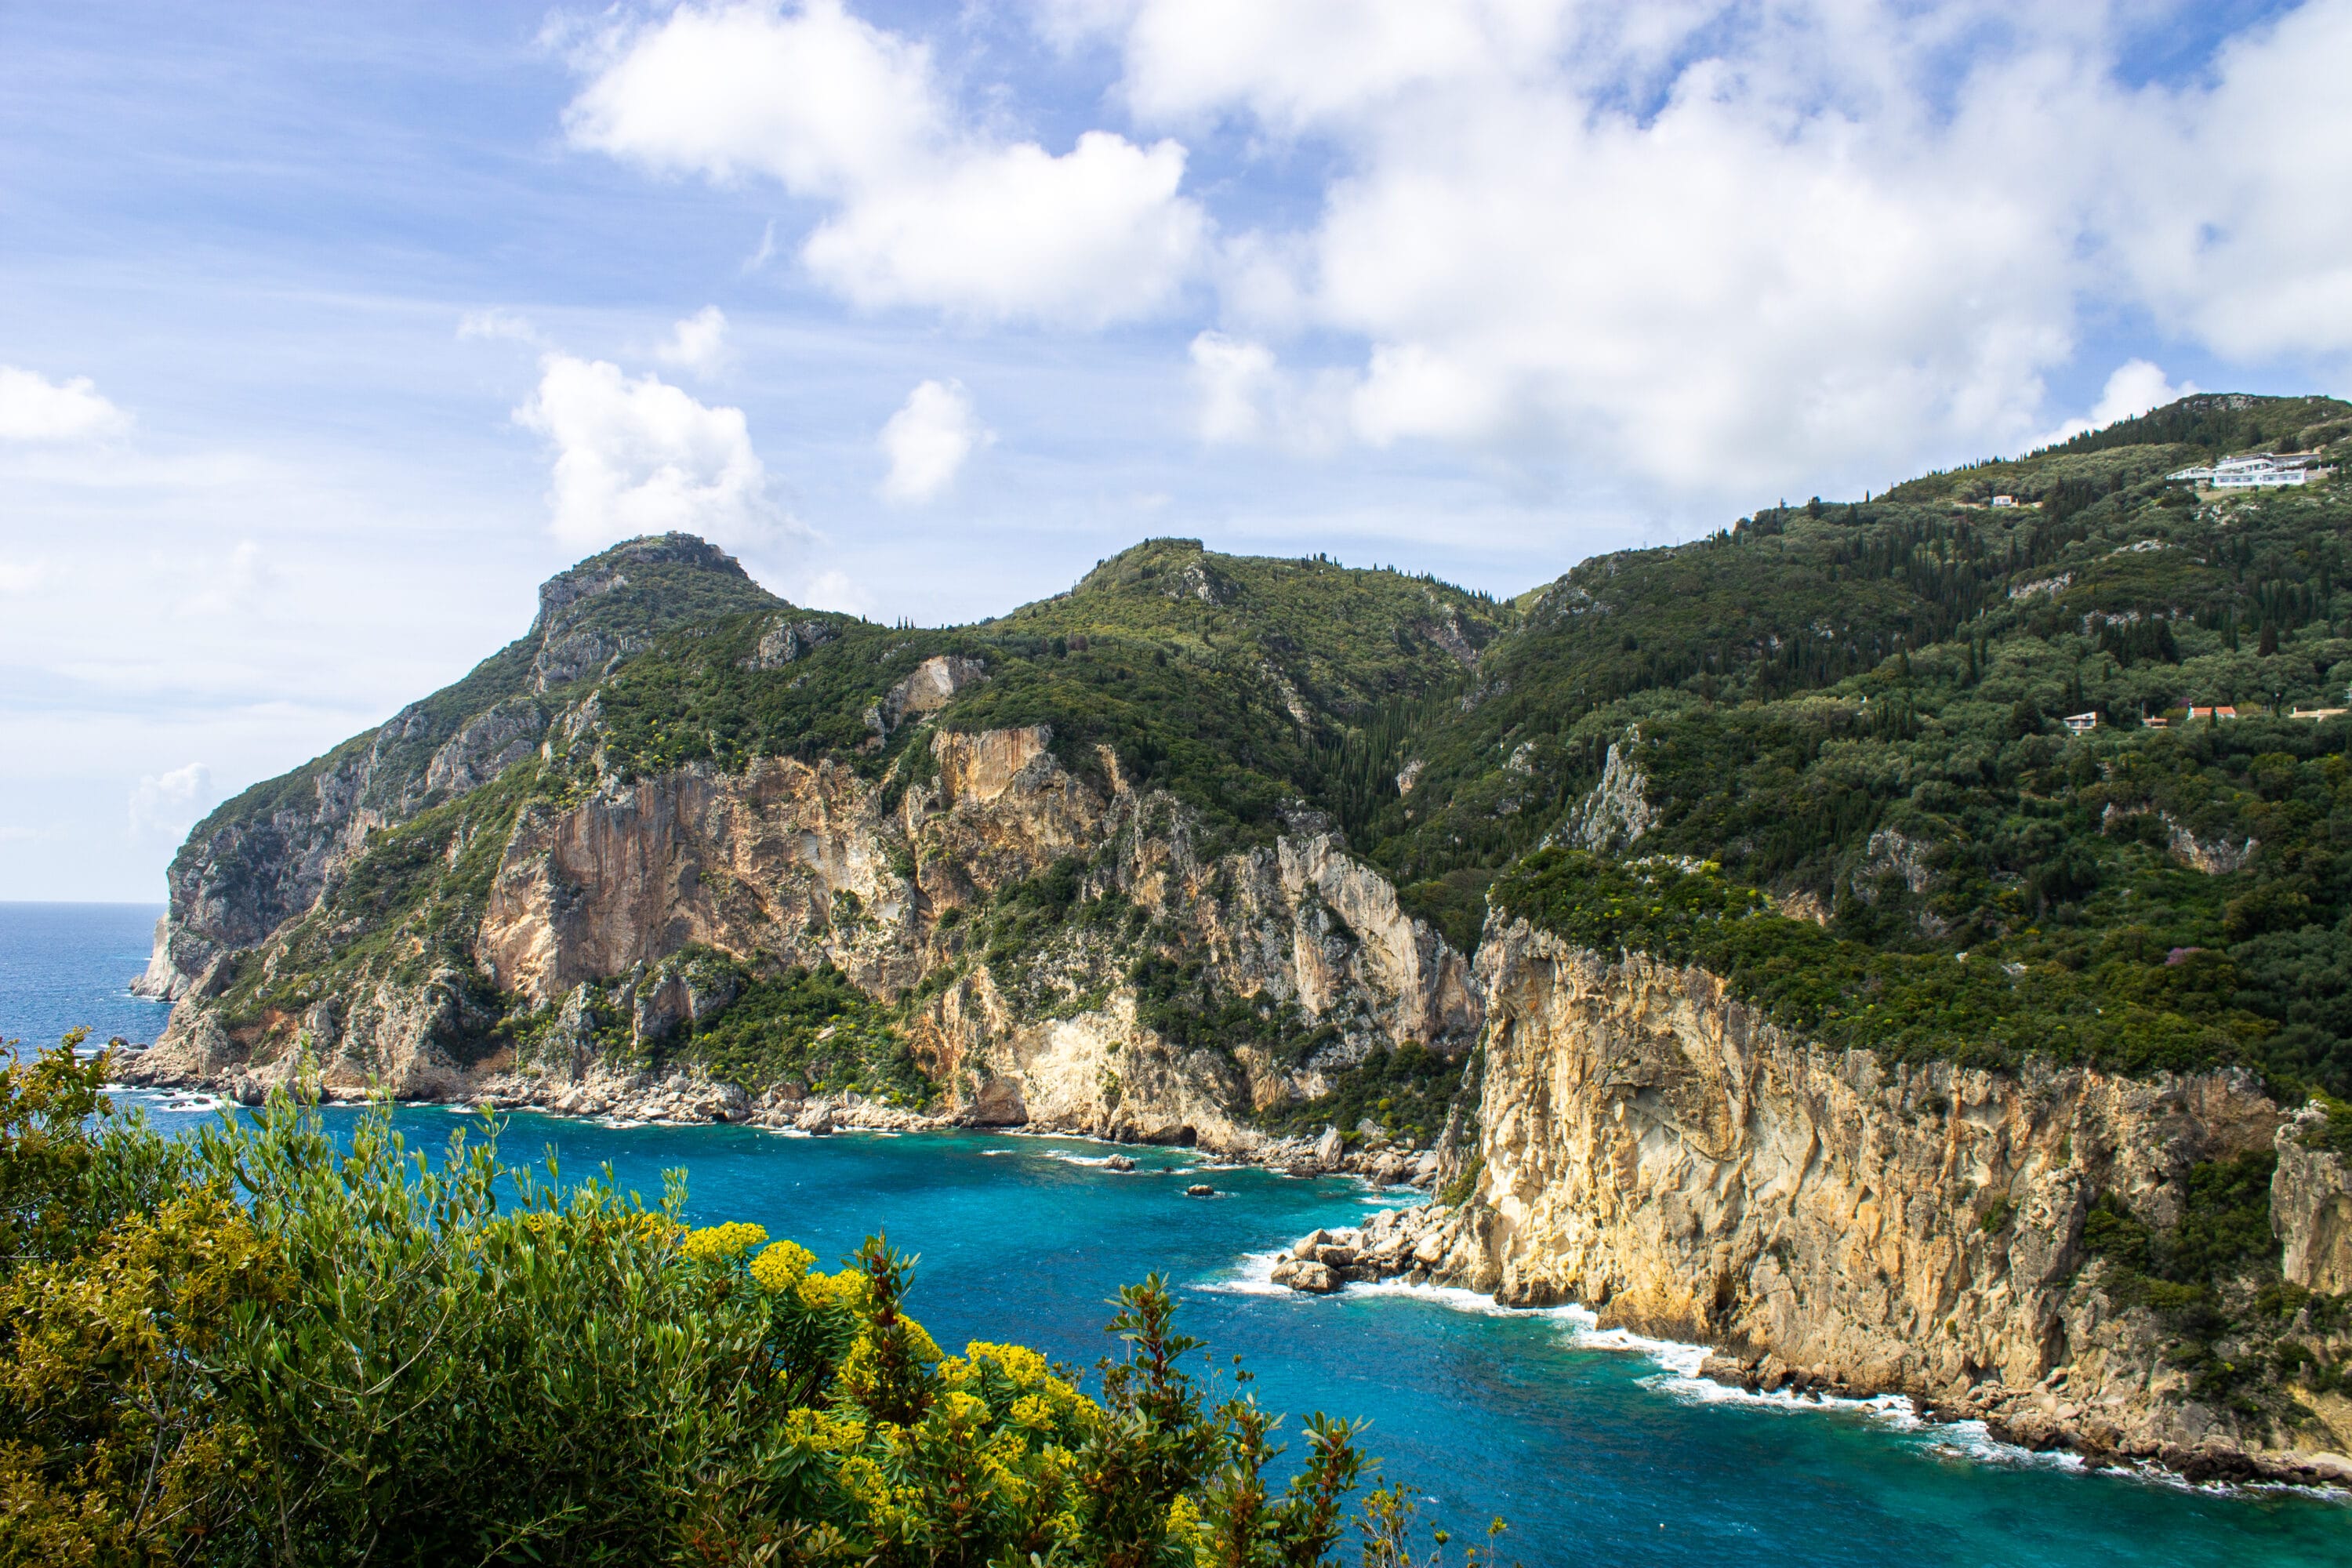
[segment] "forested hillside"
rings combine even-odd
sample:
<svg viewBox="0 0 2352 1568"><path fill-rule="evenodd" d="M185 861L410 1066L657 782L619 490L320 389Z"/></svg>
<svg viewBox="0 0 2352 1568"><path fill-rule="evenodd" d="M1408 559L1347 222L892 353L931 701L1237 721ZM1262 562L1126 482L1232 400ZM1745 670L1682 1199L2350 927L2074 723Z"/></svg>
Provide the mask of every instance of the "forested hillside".
<svg viewBox="0 0 2352 1568"><path fill-rule="evenodd" d="M624 544L550 583L534 633L378 731L228 804L194 832L174 873L184 973L228 954L209 983L233 1018L289 1017L361 970L455 986L479 1030L499 1029L507 1004L470 956L502 848L518 820L688 768L738 774L761 757L832 762L892 800L939 777L940 738L1042 726L1071 777L1173 797L1190 848L1212 856L1330 826L1463 952L1478 944L1490 901L1602 945L1701 960L1807 1031L1895 1052L2010 1064L2034 1051L2138 1070L2242 1062L2285 1093L2352 1086L2352 721L2293 714L2352 705L2352 491L2336 477L2297 489L2217 493L2165 475L2247 447L2332 455L2351 447L2352 407L2328 400L2199 397L2033 455L1916 479L1866 501L1773 506L1688 545L1596 557L1512 604L1390 572L1210 553L1192 541L1150 541L1100 563L1066 593L968 627L895 628L784 606L696 540ZM981 938L1036 945L1076 921L1117 924L1103 872L1072 861L1051 879L1014 878ZM347 788L376 815L318 823L287 806L362 758ZM1119 925L1148 1010L1165 931ZM1214 1016L1223 1000L1185 991L1162 1018ZM235 956L292 918L268 963ZM301 880L295 841L322 843ZM1167 946L1166 973L1194 961Z"/></svg>

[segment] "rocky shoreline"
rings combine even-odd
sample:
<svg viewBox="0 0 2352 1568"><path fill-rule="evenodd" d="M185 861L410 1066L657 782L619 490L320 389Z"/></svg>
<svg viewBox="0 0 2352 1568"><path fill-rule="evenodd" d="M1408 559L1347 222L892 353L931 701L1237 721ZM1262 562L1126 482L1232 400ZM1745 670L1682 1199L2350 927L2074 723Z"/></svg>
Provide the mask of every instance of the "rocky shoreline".
<svg viewBox="0 0 2352 1568"><path fill-rule="evenodd" d="M1864 1401L1893 1394L1907 1397L1920 1419L1939 1423L1980 1420L1992 1438L2033 1452L2066 1451L2098 1468L2151 1466L2190 1484L2280 1483L2311 1487L2352 1488L2352 1461L2339 1454L2272 1449L2250 1450L2217 1434L2197 1443L2119 1441L2097 1411L2068 1398L2063 1369L2032 1388L2016 1389L1990 1381L1957 1398L1932 1399L1911 1388L1852 1384L1826 1366L1797 1366L1775 1355L1717 1347L1698 1365L1697 1376L1751 1394ZM1468 1208L1433 1203L1381 1211L1358 1227L1319 1228L1299 1238L1273 1266L1270 1281L1305 1294L1333 1294L1348 1284L1400 1280L1410 1286L1462 1287L1474 1276L1479 1243L1476 1215ZM1570 1303L1508 1299L1497 1289L1497 1304L1527 1308Z"/></svg>
<svg viewBox="0 0 2352 1568"><path fill-rule="evenodd" d="M1334 1126L1314 1138L1269 1136L1202 1142L1188 1126L1161 1134L1140 1131L1131 1122L1103 1126L1008 1116L985 1102L958 1112L929 1113L856 1093L808 1096L773 1089L757 1095L697 1072L676 1071L666 1074L596 1072L578 1080L550 1080L513 1072L488 1075L460 1096L404 1099L401 1103L473 1106L496 1111L530 1110L551 1115L650 1125L739 1124L821 1136L842 1131L979 1131L1087 1139L1115 1145L1199 1147L1223 1163L1263 1166L1295 1177L1352 1174L1381 1187L1433 1188L1440 1165L1435 1152L1394 1143L1369 1122L1359 1129L1353 1143ZM193 1084L139 1073L136 1063L148 1048L118 1039L109 1045L121 1057L123 1080L142 1088L202 1089L249 1107L263 1103L272 1089L293 1081L291 1063L240 1069ZM372 1086L322 1082L315 1091L327 1103L365 1103L377 1092Z"/></svg>

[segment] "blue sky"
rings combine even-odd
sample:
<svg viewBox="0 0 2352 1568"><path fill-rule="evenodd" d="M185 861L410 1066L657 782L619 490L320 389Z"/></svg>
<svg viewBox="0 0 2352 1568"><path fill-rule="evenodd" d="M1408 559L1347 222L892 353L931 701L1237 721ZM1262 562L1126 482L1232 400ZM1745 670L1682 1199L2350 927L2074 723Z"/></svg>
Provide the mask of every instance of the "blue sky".
<svg viewBox="0 0 2352 1568"><path fill-rule="evenodd" d="M1596 551L1689 537L1781 496L1845 495L2137 410L2183 388L2346 392L2352 358L2351 0L2103 6L1856 0L1051 0L1015 5L142 5L0 6L0 898L158 898L171 848L203 808L388 715L521 630L539 580L602 543L652 526L707 531L780 594L885 619L968 620L1062 588L1099 557L1149 534L1402 566L1515 594Z"/></svg>

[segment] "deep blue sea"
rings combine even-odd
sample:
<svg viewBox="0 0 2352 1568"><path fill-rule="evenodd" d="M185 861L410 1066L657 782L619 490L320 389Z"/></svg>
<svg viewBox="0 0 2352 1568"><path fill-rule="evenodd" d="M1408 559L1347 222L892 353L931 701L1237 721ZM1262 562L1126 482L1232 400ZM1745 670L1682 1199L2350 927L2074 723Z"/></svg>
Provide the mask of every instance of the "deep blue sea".
<svg viewBox="0 0 2352 1568"><path fill-rule="evenodd" d="M1267 1253L1314 1226L1348 1222L1369 1212L1362 1189L1347 1180L1293 1181L1246 1169L1197 1173L1185 1155L1150 1152L1133 1176L1100 1170L1101 1147L1073 1141L971 1134L801 1138L739 1128L620 1128L519 1114L507 1123L501 1149L512 1160L555 1151L569 1175L604 1166L652 1198L669 1167L687 1171L696 1220L751 1219L835 1258L877 1229L921 1259L912 1308L942 1343L1012 1339L1088 1364L1110 1347L1100 1330L1117 1285L1159 1268L1182 1286L1189 1329L1247 1362L1262 1402L1297 1414L1318 1408L1370 1420L1367 1447L1457 1531L1507 1518L1506 1556L1549 1568L1656 1564L1759 1565L2300 1564L2352 1564L2352 1500L2269 1491L2198 1490L2152 1479L2106 1475L1999 1447L1970 1428L1922 1426L1895 1411L1746 1399L1676 1373L1685 1353L1591 1332L1573 1311L1503 1314L1465 1295L1353 1289L1333 1299L1299 1298L1263 1286ZM0 1036L45 1040L86 1021L95 1035L152 1038L163 1011L127 996L157 910L141 906L0 905ZM404 1108L396 1120L410 1140L438 1145L459 1118L435 1108ZM190 1125L154 1097L135 1097L163 1121ZM1185 1198L1186 1179L1217 1185L1214 1200Z"/></svg>

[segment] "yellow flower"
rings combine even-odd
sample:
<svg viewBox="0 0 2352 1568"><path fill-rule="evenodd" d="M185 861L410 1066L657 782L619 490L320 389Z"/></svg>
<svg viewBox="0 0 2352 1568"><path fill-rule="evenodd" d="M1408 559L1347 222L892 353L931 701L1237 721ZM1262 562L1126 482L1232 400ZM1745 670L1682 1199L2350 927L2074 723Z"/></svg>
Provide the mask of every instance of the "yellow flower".
<svg viewBox="0 0 2352 1568"><path fill-rule="evenodd" d="M797 1283L797 1293L803 1303L814 1310L833 1307L854 1308L864 1302L867 1287L866 1277L856 1269L845 1269L835 1274L809 1273Z"/></svg>
<svg viewBox="0 0 2352 1568"><path fill-rule="evenodd" d="M728 1222L721 1225L696 1229L687 1236L681 1247L687 1257L697 1261L730 1261L768 1238L764 1226L744 1222Z"/></svg>
<svg viewBox="0 0 2352 1568"><path fill-rule="evenodd" d="M1028 1347L1016 1344L1000 1344L976 1341L968 1342L965 1354L975 1365L984 1361L992 1363L1019 1387L1026 1389L1050 1378L1050 1365L1041 1353Z"/></svg>
<svg viewBox="0 0 2352 1568"><path fill-rule="evenodd" d="M780 1293L792 1289L803 1279L815 1259L813 1252L788 1239L774 1242L766 1247L751 1263L751 1271L753 1279L769 1293Z"/></svg>

